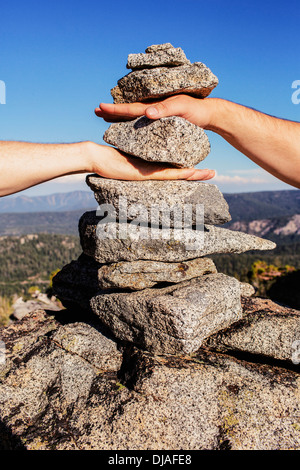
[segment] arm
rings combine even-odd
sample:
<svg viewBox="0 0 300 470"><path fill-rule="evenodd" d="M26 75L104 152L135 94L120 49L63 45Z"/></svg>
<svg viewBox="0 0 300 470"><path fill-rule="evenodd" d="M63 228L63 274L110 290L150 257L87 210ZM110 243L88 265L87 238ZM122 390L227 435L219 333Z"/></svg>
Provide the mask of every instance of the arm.
<svg viewBox="0 0 300 470"><path fill-rule="evenodd" d="M156 119L167 116L174 115L183 117L199 126L217 133L257 164L281 180L296 187L300 188L300 123L279 119L229 101L214 98L198 99L185 95L177 95L160 102L150 104L152 105L139 103L114 105L110 104L102 104L95 110L96 114L108 121L112 120L129 119L145 114L149 119Z"/></svg>
<svg viewBox="0 0 300 470"><path fill-rule="evenodd" d="M90 142L85 142L69 144L42 144L18 142L2 142L0 144L0 196L8 195L49 180L62 176L88 172L97 173L101 176L114 179L133 180L158 179L174 179L205 180L214 176L214 172L209 170L183 169L170 168L162 164L151 163L123 154L112 147L100 145Z"/></svg>

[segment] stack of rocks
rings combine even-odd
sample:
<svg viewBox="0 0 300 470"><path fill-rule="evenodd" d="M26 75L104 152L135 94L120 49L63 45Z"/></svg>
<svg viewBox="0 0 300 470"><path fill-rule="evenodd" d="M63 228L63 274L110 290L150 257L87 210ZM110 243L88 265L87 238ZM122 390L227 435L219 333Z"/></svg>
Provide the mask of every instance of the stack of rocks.
<svg viewBox="0 0 300 470"><path fill-rule="evenodd" d="M80 218L79 229L83 254L60 271L53 280L54 292L66 306L77 304L94 312L118 340L132 343L153 353L174 354L189 354L198 350L207 338L242 318L241 297L242 285L238 280L218 272L212 260L206 256L217 253L240 253L249 250L266 250L275 248L274 243L254 236L217 227L231 220L226 200L214 184L191 181L118 181L91 175L87 177L87 183L94 193L99 206L98 211L87 212ZM185 93L202 98L207 96L219 81L203 63L190 63L181 49L168 44L149 46L144 54L129 54L127 67L134 70L121 79L112 91L115 103L156 100L180 93ZM208 155L210 148L207 136L202 129L179 117L169 117L153 121L143 118L112 124L104 135L104 140L127 153L146 160L164 162L179 167L190 167L196 165Z"/></svg>

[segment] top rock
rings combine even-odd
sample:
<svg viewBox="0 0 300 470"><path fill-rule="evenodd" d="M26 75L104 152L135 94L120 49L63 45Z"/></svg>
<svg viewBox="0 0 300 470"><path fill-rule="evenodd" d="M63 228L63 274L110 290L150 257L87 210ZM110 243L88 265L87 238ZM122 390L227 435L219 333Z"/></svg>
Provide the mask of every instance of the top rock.
<svg viewBox="0 0 300 470"><path fill-rule="evenodd" d="M151 53L159 51L164 51L168 49L174 49L174 48L171 43L163 43L165 44L152 45L146 48L145 52L147 53Z"/></svg>
<svg viewBox="0 0 300 470"><path fill-rule="evenodd" d="M129 103L137 101L146 101L165 98L180 93L185 93L200 98L206 98L218 84L218 79L205 64L199 62L191 63L186 57L182 49L173 47L169 42L164 44L153 45L146 48L145 53L133 54L129 54L127 64L127 68L133 70L118 81L118 84L110 91L115 103Z"/></svg>
<svg viewBox="0 0 300 470"><path fill-rule="evenodd" d="M161 99L165 97L181 93L185 93L200 98L206 98L218 84L218 79L205 64L198 62L174 67L156 67L151 69L135 70L118 80L118 85L111 90L111 94L114 99L114 103L130 103L130 102L151 100L159 98Z"/></svg>
<svg viewBox="0 0 300 470"><path fill-rule="evenodd" d="M145 53L133 54L129 54L128 58L127 67L128 69L137 70L141 69L158 67L167 66L171 67L190 64L190 61L186 57L182 49L180 48L175 48L169 43L164 44L151 46L146 49Z"/></svg>

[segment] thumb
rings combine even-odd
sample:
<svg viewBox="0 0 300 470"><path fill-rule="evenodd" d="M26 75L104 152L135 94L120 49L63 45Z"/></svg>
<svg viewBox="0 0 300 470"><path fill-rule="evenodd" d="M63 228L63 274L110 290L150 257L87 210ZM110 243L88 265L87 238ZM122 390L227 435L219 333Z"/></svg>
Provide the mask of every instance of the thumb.
<svg viewBox="0 0 300 470"><path fill-rule="evenodd" d="M175 115L177 115L178 111L176 107L172 106L172 102L163 102L152 105L147 108L146 107L145 114L149 119L161 119L159 118Z"/></svg>

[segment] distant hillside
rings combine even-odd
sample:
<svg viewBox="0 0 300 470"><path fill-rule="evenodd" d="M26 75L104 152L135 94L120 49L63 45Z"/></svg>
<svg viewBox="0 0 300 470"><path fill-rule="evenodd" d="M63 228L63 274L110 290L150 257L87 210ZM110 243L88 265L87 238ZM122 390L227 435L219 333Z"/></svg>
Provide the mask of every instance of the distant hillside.
<svg viewBox="0 0 300 470"><path fill-rule="evenodd" d="M277 217L266 219L262 219L246 221L245 220L241 221L230 222L226 224L226 228L243 232L272 240L278 244L300 242L300 214L296 214L292 216Z"/></svg>
<svg viewBox="0 0 300 470"><path fill-rule="evenodd" d="M228 228L245 232L272 239L278 243L294 241L300 239L300 190L289 190L287 191L275 191L229 194L224 195L229 205L232 221L224 226ZM79 191L29 199L23 206L29 208L27 212L20 211L16 212L17 206L13 204L13 210L9 213L1 213L5 206L5 198L0 199L0 235L19 235L37 233L64 234L78 235L78 222L81 215L87 210L96 209L96 202L92 192ZM67 210L63 211L63 207L76 207L76 210ZM33 208L39 207L39 211L35 212ZM40 209L41 205L45 209Z"/></svg>
<svg viewBox="0 0 300 470"><path fill-rule="evenodd" d="M300 190L286 190L284 191L270 191L245 193L223 194L229 205L233 221L262 219L300 214ZM67 193L59 193L46 196L33 197L21 196L12 196L0 198L0 213L48 212L75 211L81 209L95 209L97 205L92 191L75 191Z"/></svg>
<svg viewBox="0 0 300 470"><path fill-rule="evenodd" d="M0 296L10 296L14 294L25 294L30 286L37 286L44 290L49 286L51 272L56 271L72 260L77 258L81 252L81 249L78 237L67 235L36 234L20 237L0 237Z"/></svg>
<svg viewBox="0 0 300 470"><path fill-rule="evenodd" d="M81 209L92 209L96 208L97 204L94 198L93 192L89 191L72 191L74 192L62 193L58 193L46 196L37 196L33 197L23 196L12 196L0 198L0 213L46 212L69 211L73 211Z"/></svg>
<svg viewBox="0 0 300 470"><path fill-rule="evenodd" d="M272 218L277 217L288 216L296 214L300 214L300 190L286 190L282 191L271 191L229 194L223 194L228 203L233 222L238 221L246 221Z"/></svg>
<svg viewBox="0 0 300 470"><path fill-rule="evenodd" d="M78 223L80 216L86 211L82 210L76 210L78 211L56 212L37 212L0 214L0 235L11 235L15 236L38 233L59 234L78 235Z"/></svg>

